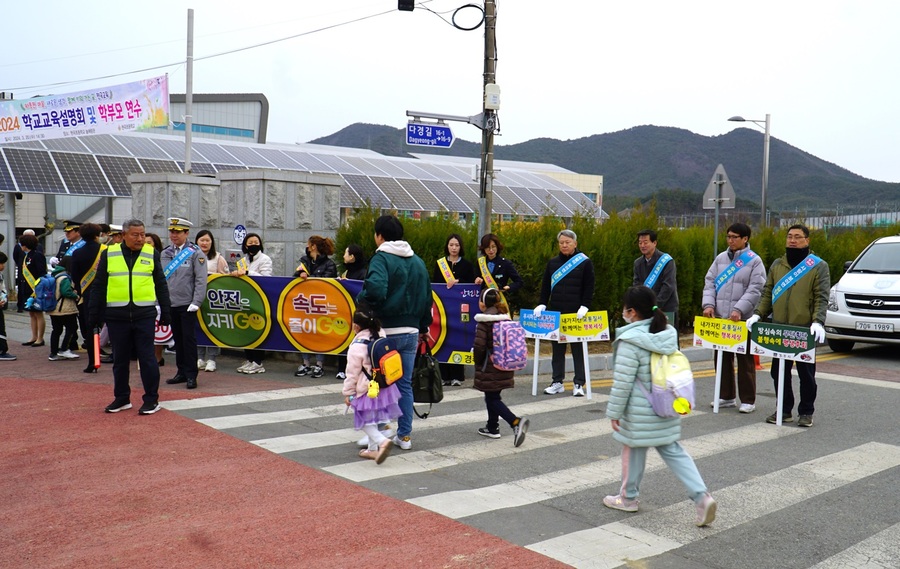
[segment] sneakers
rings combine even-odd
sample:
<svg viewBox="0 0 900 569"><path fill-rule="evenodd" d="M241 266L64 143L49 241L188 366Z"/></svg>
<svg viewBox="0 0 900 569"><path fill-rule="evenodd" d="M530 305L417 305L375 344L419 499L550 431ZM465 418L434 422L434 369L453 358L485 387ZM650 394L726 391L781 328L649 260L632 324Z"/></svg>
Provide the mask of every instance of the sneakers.
<svg viewBox="0 0 900 569"><path fill-rule="evenodd" d="M346 373L341 371L336 374L336 379L342 381L344 381L346 378Z"/></svg>
<svg viewBox="0 0 900 569"><path fill-rule="evenodd" d="M813 424L813 419L811 415L800 415L797 423L798 427L811 427Z"/></svg>
<svg viewBox="0 0 900 569"><path fill-rule="evenodd" d="M490 431L487 427L482 427L477 430L477 433L482 436L494 439L498 439L502 437L499 431L495 432Z"/></svg>
<svg viewBox="0 0 900 569"><path fill-rule="evenodd" d="M322 367L318 365L317 365L312 368L310 375L311 378L320 378L324 376L324 371Z"/></svg>
<svg viewBox="0 0 900 569"><path fill-rule="evenodd" d="M782 423L790 423L794 421L792 414L788 413L782 415ZM766 418L766 422L772 424L776 424L777 418L777 412L772 414Z"/></svg>
<svg viewBox="0 0 900 569"><path fill-rule="evenodd" d="M0 353L0 361L12 361L17 359L17 357L7 352L3 352L5 353Z"/></svg>
<svg viewBox="0 0 900 569"><path fill-rule="evenodd" d="M745 413L745 414L754 412L755 410L755 405L753 404L746 403L742 403L739 409L739 413Z"/></svg>
<svg viewBox="0 0 900 569"><path fill-rule="evenodd" d="M106 407L105 410L106 413L115 413L133 408L131 404L127 399L116 399Z"/></svg>
<svg viewBox="0 0 900 569"><path fill-rule="evenodd" d="M564 393L565 390L562 382L554 382L544 390L544 394L557 394Z"/></svg>
<svg viewBox="0 0 900 569"><path fill-rule="evenodd" d="M401 450L411 450L411 441L409 436L400 437L395 435L392 440L394 445L398 446Z"/></svg>
<svg viewBox="0 0 900 569"><path fill-rule="evenodd" d="M447 386L451 386L452 382L451 380L447 379L443 379L442 382L442 386L447 387Z"/></svg>
<svg viewBox="0 0 900 569"><path fill-rule="evenodd" d="M460 380L458 379L455 379L451 380L451 386L462 386L463 384L464 383Z"/></svg>
<svg viewBox="0 0 900 569"><path fill-rule="evenodd" d="M258 374L265 373L265 368L261 364L253 362L249 362L251 363L244 369L243 373L248 374Z"/></svg>
<svg viewBox="0 0 900 569"><path fill-rule="evenodd" d="M246 373L246 368L251 365L252 361L251 363L248 359L243 364L236 369L239 373Z"/></svg>
<svg viewBox="0 0 900 569"><path fill-rule="evenodd" d="M573 389L573 396L576 397L584 397L585 395L584 389L582 385L580 385L576 384Z"/></svg>
<svg viewBox="0 0 900 569"><path fill-rule="evenodd" d="M628 499L620 495L608 495L601 500L606 507L626 512L637 512L639 508L639 500L635 499Z"/></svg>
<svg viewBox="0 0 900 569"><path fill-rule="evenodd" d="M519 447L524 442L527 431L529 427L529 419L520 417L517 424L513 427L514 433L514 447Z"/></svg>
<svg viewBox="0 0 900 569"><path fill-rule="evenodd" d="M300 365L294 375L296 377L303 377L307 375L311 372L311 368L309 366L305 365Z"/></svg>
<svg viewBox="0 0 900 569"><path fill-rule="evenodd" d="M697 504L696 502L697 516L695 525L699 527L703 527L710 524L714 521L717 507L717 503L709 493L706 493Z"/></svg>
<svg viewBox="0 0 900 569"><path fill-rule="evenodd" d="M205 365L204 368L199 368L198 366L198 370L203 369L207 372L215 372L217 368L217 365L215 360L208 360Z"/></svg>
<svg viewBox="0 0 900 569"><path fill-rule="evenodd" d="M138 411L139 415L150 415L158 412L161 408L158 402L150 403L145 402Z"/></svg>
<svg viewBox="0 0 900 569"><path fill-rule="evenodd" d="M59 351L58 356L65 359L79 359L80 357L79 355L74 353L70 350Z"/></svg>
<svg viewBox="0 0 900 569"><path fill-rule="evenodd" d="M199 370L203 370L205 367L206 363L203 359L199 359L198 357L197 364L197 369Z"/></svg>
<svg viewBox="0 0 900 569"><path fill-rule="evenodd" d="M719 399L719 408L732 408L736 407L736 399ZM711 402L709 407L715 407L715 402Z"/></svg>
<svg viewBox="0 0 900 569"><path fill-rule="evenodd" d="M50 354L48 358L49 361L59 361L63 359L59 354Z"/></svg>

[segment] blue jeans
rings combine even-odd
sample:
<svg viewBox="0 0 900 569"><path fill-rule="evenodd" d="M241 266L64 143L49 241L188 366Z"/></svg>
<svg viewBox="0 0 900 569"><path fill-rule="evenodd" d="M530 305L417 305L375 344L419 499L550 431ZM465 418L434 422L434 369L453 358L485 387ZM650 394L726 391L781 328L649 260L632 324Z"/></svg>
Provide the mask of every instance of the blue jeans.
<svg viewBox="0 0 900 569"><path fill-rule="evenodd" d="M403 414L398 420L397 436L402 438L411 434L414 412L412 387L411 382L415 361L416 352L418 344L418 333L404 333L389 336L395 340L402 359L403 375L397 383L400 393L399 405Z"/></svg>

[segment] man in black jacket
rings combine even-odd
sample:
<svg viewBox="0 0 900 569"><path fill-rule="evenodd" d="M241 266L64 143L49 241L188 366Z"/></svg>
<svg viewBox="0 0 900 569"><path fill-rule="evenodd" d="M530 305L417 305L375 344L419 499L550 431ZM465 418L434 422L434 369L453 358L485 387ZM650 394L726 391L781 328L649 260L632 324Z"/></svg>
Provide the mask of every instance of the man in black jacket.
<svg viewBox="0 0 900 569"><path fill-rule="evenodd" d="M542 280L540 303L533 311L537 317L546 309L564 314L575 313L580 320L586 315L593 295L595 280L594 268L590 259L577 249L577 236L572 230L562 230L557 237L560 254L549 260ZM565 361L566 343L552 342L552 384L544 390L544 394L556 394L564 392ZM573 395L577 397L584 396L585 373L583 347L581 342L570 343L574 367L574 381Z"/></svg>
<svg viewBox="0 0 900 569"><path fill-rule="evenodd" d="M159 253L150 245L145 245L145 229L142 221L133 219L123 223L124 243L111 246L102 252L91 296L89 320L92 328L97 328L103 321L107 324L113 349L114 401L104 409L108 414L131 409L129 377L132 350L136 351L144 390L143 404L139 410L140 415L153 414L159 410L158 393L160 374L154 348L154 338L157 303L160 309L160 325L168 325L171 321L171 309L168 291Z"/></svg>
<svg viewBox="0 0 900 569"><path fill-rule="evenodd" d="M648 228L637 233L638 241L638 247L643 255L634 261L633 278L633 286L645 285L656 293L658 307L666 314L670 324L677 329L677 313L679 301L677 292L676 263L670 255L657 249L657 232Z"/></svg>

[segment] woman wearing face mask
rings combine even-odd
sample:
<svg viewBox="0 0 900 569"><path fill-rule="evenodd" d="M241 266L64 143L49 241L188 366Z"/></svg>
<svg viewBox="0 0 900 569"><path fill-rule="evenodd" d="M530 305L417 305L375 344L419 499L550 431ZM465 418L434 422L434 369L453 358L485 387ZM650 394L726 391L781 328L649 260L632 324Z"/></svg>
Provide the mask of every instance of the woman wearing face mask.
<svg viewBox="0 0 900 569"><path fill-rule="evenodd" d="M611 422L613 438L623 444L622 465L623 479L619 494L606 496L603 500L604 506L627 512L637 512L639 508L639 490L645 467L647 450L654 447L666 464L685 486L696 507L695 526L706 526L715 519L716 502L709 493L693 460L678 442L681 435L681 417L665 418L657 416L637 381L648 391L652 389L650 365L651 353L672 354L678 349L678 338L676 330L667 324L665 313L656 305L656 297L652 290L643 285L628 288L623 298L623 318L627 324L616 330L613 357L613 381L606 413Z"/></svg>
<svg viewBox="0 0 900 569"><path fill-rule="evenodd" d="M230 273L233 276L272 276L273 272L272 259L263 252L263 244L260 236L255 233L249 233L245 236L242 246L243 257L239 267ZM236 369L240 373L252 374L265 373L265 369L262 364L265 354L265 350L246 349L245 353L246 361Z"/></svg>

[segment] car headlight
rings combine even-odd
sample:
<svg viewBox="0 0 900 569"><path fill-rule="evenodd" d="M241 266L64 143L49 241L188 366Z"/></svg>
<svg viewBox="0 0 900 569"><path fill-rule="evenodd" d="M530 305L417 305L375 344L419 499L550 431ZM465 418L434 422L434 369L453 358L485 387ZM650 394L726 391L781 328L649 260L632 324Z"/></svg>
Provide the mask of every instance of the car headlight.
<svg viewBox="0 0 900 569"><path fill-rule="evenodd" d="M830 290L828 304L828 309L835 312L838 311L837 294L836 287L832 287Z"/></svg>

